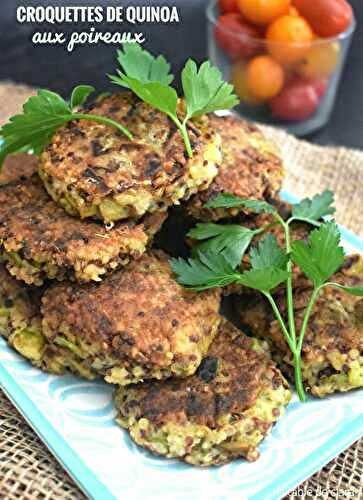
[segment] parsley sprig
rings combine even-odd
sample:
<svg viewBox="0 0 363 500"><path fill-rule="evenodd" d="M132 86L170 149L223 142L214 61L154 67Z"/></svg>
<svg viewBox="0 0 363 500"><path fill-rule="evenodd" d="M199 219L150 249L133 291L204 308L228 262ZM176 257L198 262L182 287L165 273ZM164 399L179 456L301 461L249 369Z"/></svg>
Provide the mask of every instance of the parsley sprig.
<svg viewBox="0 0 363 500"><path fill-rule="evenodd" d="M81 85L74 88L69 104L57 93L47 90L39 90L37 95L30 97L23 106L23 112L10 118L9 122L0 129L0 135L3 141L0 147L0 168L6 156L22 151L32 151L36 154L40 154L49 142L57 129L66 123L75 120L87 120L113 126L118 129L129 138L132 137L131 133L117 121L102 116L78 112L77 108L83 105L91 93L96 90L91 86L85 85Z"/></svg>
<svg viewBox="0 0 363 500"><path fill-rule="evenodd" d="M234 225L220 226L216 224L200 224L188 234L194 238L205 241L194 249L194 256L187 260L173 258L171 265L179 283L197 291L226 286L235 283L259 291L266 297L270 304L293 356L296 389L301 401L306 401L306 396L302 380L301 363L302 346L311 314L320 292L325 287L335 287L356 296L363 296L363 286L351 287L328 281L340 269L344 262L344 252L340 244L340 231L334 220L321 220L325 217L334 213L333 195L329 190L310 199L306 199L293 206L291 217L286 221L280 216L276 208L265 202L244 199L230 194L220 194L206 205L210 208L244 207L257 213L270 213L276 224L282 225L285 236L285 248L281 248L272 233L267 233L255 248L251 248L249 253L250 269L245 271L238 270L238 260L245 252L253 237L269 227L252 230L239 226L239 231ZM306 308L301 328L297 333L294 314L292 270L294 262L313 284L311 296ZM307 241L292 241L291 224L296 221L303 221L315 226ZM273 290L282 284L286 285L287 315L287 323L284 319L273 296Z"/></svg>
<svg viewBox="0 0 363 500"><path fill-rule="evenodd" d="M193 155L192 149L187 127L189 120L214 111L233 108L239 102L232 85L227 83L223 80L221 72L208 61L204 62L199 68L193 60L188 60L181 74L182 86L185 99L185 113L182 119L178 113L178 95L176 91L171 85L174 77L170 72L170 66L162 55L156 58L136 44L123 44L123 50L117 51L117 58L120 68L115 75L109 75L110 80L116 84L131 90L141 99L150 105L168 115L178 128L184 140L189 157Z"/></svg>

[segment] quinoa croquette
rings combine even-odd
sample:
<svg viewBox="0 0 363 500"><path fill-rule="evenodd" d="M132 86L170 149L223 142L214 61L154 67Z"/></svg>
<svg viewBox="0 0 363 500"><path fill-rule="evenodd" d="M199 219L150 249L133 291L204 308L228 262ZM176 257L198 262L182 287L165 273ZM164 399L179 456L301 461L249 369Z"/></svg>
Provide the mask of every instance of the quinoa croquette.
<svg viewBox="0 0 363 500"><path fill-rule="evenodd" d="M257 127L239 118L232 116L221 117L214 115L210 115L210 127L220 134L222 142L222 162L217 176L211 184L208 189L194 195L186 205L188 212L197 219L204 220L217 220L236 215L244 210L240 208L219 209L211 209L203 208L205 204L221 193L229 193L246 198L261 200L269 200L276 197L281 188L284 175L283 163L276 148L262 133Z"/></svg>
<svg viewBox="0 0 363 500"><path fill-rule="evenodd" d="M38 168L38 159L36 156L30 155L23 153L18 153L7 157L0 171L0 185L9 183L9 182L17 180L24 180L28 178L33 176L37 172Z"/></svg>
<svg viewBox="0 0 363 500"><path fill-rule="evenodd" d="M40 308L42 289L29 287L11 277L4 267L0 263L0 333L15 350L34 365L49 373L62 374L68 369L77 374L90 379L94 378L95 374L78 360L72 351L56 345L51 345L44 336L42 332Z"/></svg>
<svg viewBox="0 0 363 500"><path fill-rule="evenodd" d="M188 198L199 190L207 188L217 174L221 158L219 146L220 140L219 135L209 127L207 116L196 125L191 123L188 128L193 151L193 158L188 158L183 140L176 126L167 115L151 107L129 92L104 98L95 103L87 113L101 115L120 122L130 130L134 139L129 139L114 127L87 121L72 122L58 131L41 157L40 174L49 193L66 211L73 215L79 215L83 218L96 217L106 222L110 222L131 217L138 218L148 212L159 211Z"/></svg>
<svg viewBox="0 0 363 500"><path fill-rule="evenodd" d="M31 178L13 181L0 187L0 254L10 273L27 284L42 285L45 278L62 280L68 278L83 281L99 281L108 273L127 263L132 258L140 258L155 233L161 226L166 216L163 212L145 216L140 222L121 222L109 229L100 223L92 221L82 221L69 215L52 200L48 196L38 176L34 174Z"/></svg>
<svg viewBox="0 0 363 500"><path fill-rule="evenodd" d="M363 299L331 287L323 287L308 324L303 344L302 355L302 375L306 389L316 396L321 397L334 392L343 392L363 386ZM273 356L283 372L292 380L293 376L293 362L292 355L268 303L261 296L236 298L236 307L242 324L249 328L254 335L269 341ZM357 255L347 258L341 270L334 276L333 280L343 285L354 286L363 285L363 258ZM311 286L305 279L295 282L294 300L297 331L301 328L305 309L312 292ZM280 311L286 319L286 302L284 294L280 293L275 296Z"/></svg>
<svg viewBox="0 0 363 500"><path fill-rule="evenodd" d="M240 457L253 461L259 457L258 445L269 432L274 423L282 416L291 396L287 383L272 361L266 348L266 343L248 337L226 320L222 320L216 339L195 374L185 379L177 379L173 378L163 382L153 381L117 389L115 399L118 412L117 422L129 431L132 439L139 445L156 454L179 459L194 465L206 466L223 464Z"/></svg>
<svg viewBox="0 0 363 500"><path fill-rule="evenodd" d="M155 252L144 256L106 278L99 284L80 285L69 283L61 283L49 288L43 296L43 330L50 342L72 348L87 365L102 375L107 382L125 385L152 378L161 379L171 376L187 377L195 372L215 336L219 322L220 291L215 290L202 293L189 292L175 282L166 254Z"/></svg>

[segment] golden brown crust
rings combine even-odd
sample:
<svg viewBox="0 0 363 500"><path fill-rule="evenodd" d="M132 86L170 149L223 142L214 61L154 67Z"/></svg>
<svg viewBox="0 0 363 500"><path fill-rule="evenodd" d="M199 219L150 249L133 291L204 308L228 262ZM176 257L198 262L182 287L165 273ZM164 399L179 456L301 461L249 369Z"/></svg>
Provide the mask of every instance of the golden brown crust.
<svg viewBox="0 0 363 500"><path fill-rule="evenodd" d="M87 344L99 356L111 359L114 366L123 361L148 368L168 369L175 362L186 374L191 366L198 366L201 357L209 346L214 337L219 319L218 315L220 296L220 291L212 291L198 294L187 291L176 283L169 265L167 256L160 251L152 254L146 254L137 262L132 262L122 270L115 273L96 286L92 284L79 286L68 283L60 284L48 289L43 298L43 326L49 338L54 339L59 333L76 343Z"/></svg>
<svg viewBox="0 0 363 500"><path fill-rule="evenodd" d="M23 153L18 153L20 154L11 155L7 157L0 171L0 185L5 184L18 179L20 180L24 180L30 177L36 173L38 168L38 158L34 156Z"/></svg>
<svg viewBox="0 0 363 500"><path fill-rule="evenodd" d="M128 128L133 135L131 140L113 127L88 121L72 122L57 132L41 158L41 174L51 195L61 202L67 210L79 211L83 217L87 208L98 207L106 200L115 200L124 206L125 211L119 214L119 218L138 217L147 211L154 211L172 204L171 200L179 188L189 182L191 163L197 159L202 162L206 144L210 143L215 134L206 129L203 133L192 124L188 127L193 150L193 160L189 159L185 149L185 144L177 128L167 115L144 103L134 94L128 92L122 94L114 95L97 102L87 112L116 120ZM73 193L79 199L80 207L66 205L63 198L71 199ZM145 197L145 206L137 206L137 197ZM101 214L97 209L92 215L106 219L101 207ZM178 198L183 198L188 192L182 192ZM126 200L128 194L130 199Z"/></svg>
<svg viewBox="0 0 363 500"><path fill-rule="evenodd" d="M168 423L175 423L182 424L188 422L207 426L212 429L218 427L221 418L228 414L241 414L255 404L260 392L267 386L271 385L276 388L284 384L284 380L265 351L252 348L254 341L245 335L230 323L223 320L219 328L219 332L208 353L202 362L195 375L191 376L184 380L176 379L160 382L150 382L138 386L137 418L146 418L158 426ZM128 411L135 412L135 407L131 401L130 405L125 405L122 409L124 416Z"/></svg>
<svg viewBox="0 0 363 500"><path fill-rule="evenodd" d="M22 181L15 181L0 187L0 238L3 256L7 261L7 268L19 278L30 284L41 285L45 277L61 279L68 277L83 280L98 279L105 273L113 270L130 259L130 257L137 258L143 253L150 238L160 226L166 215L156 214L144 224L131 222L117 224L109 231L104 225L91 221L83 222L68 215L49 198L38 176L33 177Z"/></svg>
<svg viewBox="0 0 363 500"><path fill-rule="evenodd" d="M42 292L42 288L32 287L26 287L23 283L18 281L10 275L2 264L0 264L0 298L2 303L0 307L4 304L5 309L11 308L15 305L21 312L22 319L25 324L31 324L34 319L40 320L40 304Z"/></svg>
<svg viewBox="0 0 363 500"><path fill-rule="evenodd" d="M222 141L222 163L217 176L208 189L192 197L187 205L187 209L195 218L205 220L216 220L243 212L241 209L206 209L202 207L214 197L220 193L229 193L246 198L260 200L267 200L275 197L281 188L284 175L283 163L275 146L266 139L257 127L239 118L233 116L219 117L215 115L210 115L210 125L220 134Z"/></svg>

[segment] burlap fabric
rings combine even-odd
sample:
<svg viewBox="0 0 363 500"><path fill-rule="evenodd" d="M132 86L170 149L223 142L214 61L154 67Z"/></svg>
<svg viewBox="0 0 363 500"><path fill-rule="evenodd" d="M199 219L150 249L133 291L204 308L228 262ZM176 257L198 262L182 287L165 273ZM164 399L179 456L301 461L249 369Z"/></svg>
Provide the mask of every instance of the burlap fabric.
<svg viewBox="0 0 363 500"><path fill-rule="evenodd" d="M264 127L266 134L273 138L280 146L286 162L287 172L285 188L300 197L309 196L328 188L336 192L337 219L343 225L363 237L363 218L361 214L363 202L363 152L332 147L324 148L299 141L285 133L268 127ZM70 499L84 499L84 496L23 419L16 409L10 404L4 395L0 393L0 500ZM288 498L324 499L363 498L363 438L340 455L302 485ZM20 104L34 91L26 87L9 84L0 85L0 123L19 110Z"/></svg>

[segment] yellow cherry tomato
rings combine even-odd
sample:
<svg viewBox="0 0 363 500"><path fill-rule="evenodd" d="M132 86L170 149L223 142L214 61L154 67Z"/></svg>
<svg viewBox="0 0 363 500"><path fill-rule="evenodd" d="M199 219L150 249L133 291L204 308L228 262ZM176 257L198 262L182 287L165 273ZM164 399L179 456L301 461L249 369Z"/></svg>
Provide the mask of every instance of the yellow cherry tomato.
<svg viewBox="0 0 363 500"><path fill-rule="evenodd" d="M246 78L247 88L253 96L260 100L267 100L277 95L281 90L284 84L284 71L281 65L270 56L266 55L262 55L254 58L249 62L246 68Z"/></svg>
<svg viewBox="0 0 363 500"><path fill-rule="evenodd" d="M242 62L238 62L232 67L231 76L231 82L234 87L236 94L240 98L241 102L247 104L255 106L260 105L261 101L254 96L250 91L247 86L246 73L246 64Z"/></svg>
<svg viewBox="0 0 363 500"><path fill-rule="evenodd" d="M311 47L311 42L313 39L313 32L308 23L302 17L293 15L287 15L279 18L272 23L268 28L266 36L269 52L276 60L284 64L290 64L295 62L302 58L308 52Z"/></svg>
<svg viewBox="0 0 363 500"><path fill-rule="evenodd" d="M328 42L322 42L315 45L305 54L302 60L298 63L297 72L302 76L309 79L328 77L333 73L338 63L340 54L340 45L336 42Z"/></svg>
<svg viewBox="0 0 363 500"><path fill-rule="evenodd" d="M288 13L291 4L291 0L237 0L237 4L242 14L246 19L255 24L264 25L271 23L275 19L283 15Z"/></svg>

